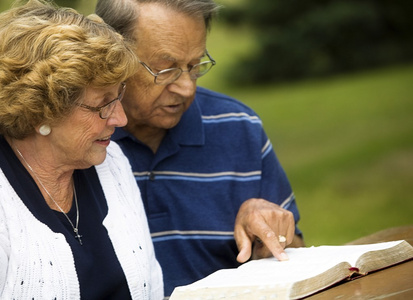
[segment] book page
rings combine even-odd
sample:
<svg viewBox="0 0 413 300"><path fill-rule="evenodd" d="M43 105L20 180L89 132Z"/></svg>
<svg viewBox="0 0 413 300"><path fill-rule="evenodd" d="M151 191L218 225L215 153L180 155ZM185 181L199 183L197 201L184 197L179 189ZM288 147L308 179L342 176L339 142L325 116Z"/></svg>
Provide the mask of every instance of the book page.
<svg viewBox="0 0 413 300"><path fill-rule="evenodd" d="M240 286L244 286L280 284L287 284L307 279L322 273L341 262L347 262L352 266L354 266L359 256L366 252L376 250L380 250L392 247L402 242L401 241L364 245L325 246L302 248L287 248L285 251L289 257L289 261L279 261L275 258L269 258L250 261L242 265L236 269L230 269L220 270L212 274L201 280L189 285L192 288Z"/></svg>
<svg viewBox="0 0 413 300"><path fill-rule="evenodd" d="M410 244L404 241L400 243L390 251L382 251L376 250L367 252L360 256L357 261L356 264L359 270L359 274L365 275L370 272L378 270L383 268L388 267L401 262L413 258L413 248Z"/></svg>

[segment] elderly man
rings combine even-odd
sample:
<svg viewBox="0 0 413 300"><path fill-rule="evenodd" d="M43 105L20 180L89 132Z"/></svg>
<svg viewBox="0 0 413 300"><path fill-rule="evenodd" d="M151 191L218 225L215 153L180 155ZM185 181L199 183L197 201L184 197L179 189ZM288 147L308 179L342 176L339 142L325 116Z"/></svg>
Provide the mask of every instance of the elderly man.
<svg viewBox="0 0 413 300"><path fill-rule="evenodd" d="M127 83L128 87L123 102L128 121L127 126L116 132L113 138L121 147L129 159L142 194L157 257L163 269L166 295L170 295L174 287L195 281L221 268L234 267L249 259L273 255L280 260L288 259L284 251L285 246L302 246L301 232L296 228L299 215L290 185L257 116L251 109L234 99L196 86L197 78L207 73L216 63L206 48L206 39L211 20L219 8L212 0L99 0L96 9L98 15L136 45L136 52L141 62L141 69Z"/></svg>

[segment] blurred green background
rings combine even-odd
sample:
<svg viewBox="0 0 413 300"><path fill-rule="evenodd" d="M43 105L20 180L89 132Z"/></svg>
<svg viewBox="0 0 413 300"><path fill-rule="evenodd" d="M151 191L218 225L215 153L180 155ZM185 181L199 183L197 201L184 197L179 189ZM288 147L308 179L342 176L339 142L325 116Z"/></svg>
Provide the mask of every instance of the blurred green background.
<svg viewBox="0 0 413 300"><path fill-rule="evenodd" d="M309 78L291 82L248 85L229 84L228 73L240 58L258 50L254 30L245 25L229 26L219 19L213 26L208 39L208 50L218 63L208 75L198 80L200 85L231 95L250 106L261 116L266 130L293 186L301 214L300 227L304 233L307 246L326 244L342 244L386 228L413 224L413 63L407 63L319 78ZM65 5L74 6L81 12L87 14L93 12L95 1L89 0L67 1ZM0 10L7 9L13 1L0 0ZM230 9L235 0L220 1Z"/></svg>

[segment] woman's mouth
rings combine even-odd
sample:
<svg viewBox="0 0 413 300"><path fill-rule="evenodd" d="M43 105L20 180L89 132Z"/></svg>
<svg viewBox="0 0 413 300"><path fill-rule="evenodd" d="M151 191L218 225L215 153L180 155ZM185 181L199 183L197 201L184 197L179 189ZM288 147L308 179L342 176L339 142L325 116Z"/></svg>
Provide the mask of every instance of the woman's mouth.
<svg viewBox="0 0 413 300"><path fill-rule="evenodd" d="M106 146L109 145L111 136L106 137L101 139L96 140L97 143L101 144Z"/></svg>

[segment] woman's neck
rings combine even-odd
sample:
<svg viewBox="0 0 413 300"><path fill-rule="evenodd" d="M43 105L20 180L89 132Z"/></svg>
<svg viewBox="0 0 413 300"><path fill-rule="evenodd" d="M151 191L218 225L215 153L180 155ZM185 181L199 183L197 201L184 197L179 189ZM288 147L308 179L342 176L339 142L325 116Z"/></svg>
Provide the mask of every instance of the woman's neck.
<svg viewBox="0 0 413 300"><path fill-rule="evenodd" d="M44 198L49 207L54 210L68 212L72 205L74 195L72 177L74 171L65 166L59 165L59 163L53 159L53 155L47 151L47 148L41 146L29 138L24 140L15 140L7 139L10 145L18 158L36 183Z"/></svg>

